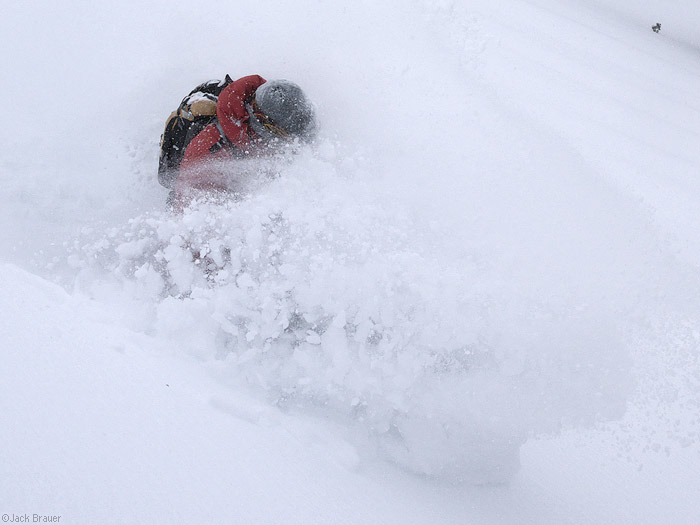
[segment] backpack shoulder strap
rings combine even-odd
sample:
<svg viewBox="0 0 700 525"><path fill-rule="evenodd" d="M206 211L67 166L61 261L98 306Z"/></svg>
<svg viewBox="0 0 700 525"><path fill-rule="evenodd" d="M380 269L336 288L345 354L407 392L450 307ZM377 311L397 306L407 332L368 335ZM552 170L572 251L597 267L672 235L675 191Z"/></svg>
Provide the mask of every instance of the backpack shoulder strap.
<svg viewBox="0 0 700 525"><path fill-rule="evenodd" d="M213 122L215 124L220 137L216 144L213 145L210 149L211 152L215 152L221 149L226 148L236 158L242 158L246 156L245 152L238 147L230 141L226 135L218 119Z"/></svg>

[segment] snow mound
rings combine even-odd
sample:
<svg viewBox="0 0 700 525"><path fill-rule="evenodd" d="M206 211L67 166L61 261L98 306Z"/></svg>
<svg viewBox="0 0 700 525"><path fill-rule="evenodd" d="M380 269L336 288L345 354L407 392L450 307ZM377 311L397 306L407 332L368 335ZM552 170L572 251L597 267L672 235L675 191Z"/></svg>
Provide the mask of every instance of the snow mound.
<svg viewBox="0 0 700 525"><path fill-rule="evenodd" d="M470 257L449 256L439 245L444 236L411 214L411 210L381 194L359 161L338 160L329 144L315 152L302 152L293 163L274 161L263 172L279 174L257 184L255 192L233 201L195 203L182 214L148 213L97 236L88 233L71 248L70 263L77 271L77 286L93 294L103 293L106 283L139 303L148 317L143 326L172 342L172 346L221 364L229 381L250 386L281 407L307 409L348 422L381 455L414 472L447 480L481 483L506 481L518 468L519 447L532 434L558 431L562 424L590 423L622 414L628 388L629 365L624 347L601 311L576 302L548 304L535 296L514 297L494 279L493 270L477 253Z"/></svg>

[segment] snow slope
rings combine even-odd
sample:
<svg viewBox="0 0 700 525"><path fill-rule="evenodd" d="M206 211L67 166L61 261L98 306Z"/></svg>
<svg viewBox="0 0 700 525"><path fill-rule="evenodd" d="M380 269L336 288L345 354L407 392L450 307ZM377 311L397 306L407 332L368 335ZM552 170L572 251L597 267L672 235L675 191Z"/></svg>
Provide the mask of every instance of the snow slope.
<svg viewBox="0 0 700 525"><path fill-rule="evenodd" d="M700 520L700 418L697 194L700 117L697 20L689 2L662 7L651 2L447 1L295 3L218 6L215 18L181 2L105 6L18 4L6 8L0 40L7 54L3 70L10 97L0 170L3 228L1 355L0 512L61 514L66 522L425 523L692 523ZM200 205L175 218L161 210L165 194L154 179L161 121L193 85L224 73L291 78L306 88L318 107L323 133L314 148L243 167L251 176L251 194L237 203Z"/></svg>

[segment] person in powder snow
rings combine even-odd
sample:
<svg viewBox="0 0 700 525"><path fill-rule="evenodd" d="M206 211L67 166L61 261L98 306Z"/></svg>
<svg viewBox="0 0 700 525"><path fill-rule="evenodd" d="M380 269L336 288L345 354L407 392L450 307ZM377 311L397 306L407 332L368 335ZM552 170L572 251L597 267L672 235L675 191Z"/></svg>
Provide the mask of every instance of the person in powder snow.
<svg viewBox="0 0 700 525"><path fill-rule="evenodd" d="M260 156L275 152L296 141L309 142L316 132L315 112L311 103L298 85L286 80L267 80L257 75L250 75L234 81L227 74L223 81L213 80L197 86L168 118L162 138L158 172L159 183L170 190L168 203L179 210L199 195L232 191L225 170L212 169L216 162Z"/></svg>

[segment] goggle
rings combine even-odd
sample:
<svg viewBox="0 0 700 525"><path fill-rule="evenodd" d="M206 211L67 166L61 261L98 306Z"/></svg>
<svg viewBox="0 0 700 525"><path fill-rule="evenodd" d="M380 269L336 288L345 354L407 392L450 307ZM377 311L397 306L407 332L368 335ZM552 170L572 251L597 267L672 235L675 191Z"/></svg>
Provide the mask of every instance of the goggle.
<svg viewBox="0 0 700 525"><path fill-rule="evenodd" d="M273 120L262 111L257 104L254 96L250 104L253 110L254 116L266 130L273 134L281 137L285 137L289 136L289 132L283 128L275 124Z"/></svg>

